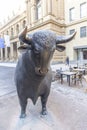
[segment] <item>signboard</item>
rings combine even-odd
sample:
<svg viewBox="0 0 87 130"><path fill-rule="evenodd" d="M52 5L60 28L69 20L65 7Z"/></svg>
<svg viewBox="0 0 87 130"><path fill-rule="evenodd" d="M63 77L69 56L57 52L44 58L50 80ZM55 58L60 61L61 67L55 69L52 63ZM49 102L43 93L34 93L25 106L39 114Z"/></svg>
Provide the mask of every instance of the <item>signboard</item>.
<svg viewBox="0 0 87 130"><path fill-rule="evenodd" d="M10 39L9 35L4 35L5 45L8 47L10 47Z"/></svg>
<svg viewBox="0 0 87 130"><path fill-rule="evenodd" d="M0 48L5 48L4 39L2 38L0 38Z"/></svg>

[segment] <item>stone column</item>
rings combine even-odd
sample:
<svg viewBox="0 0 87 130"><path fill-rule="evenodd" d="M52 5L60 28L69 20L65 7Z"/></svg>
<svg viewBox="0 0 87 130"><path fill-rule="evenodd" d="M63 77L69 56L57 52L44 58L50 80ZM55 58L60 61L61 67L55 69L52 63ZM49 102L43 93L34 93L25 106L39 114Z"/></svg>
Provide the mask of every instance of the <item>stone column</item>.
<svg viewBox="0 0 87 130"><path fill-rule="evenodd" d="M52 0L48 0L48 14L50 14L51 16L52 12Z"/></svg>
<svg viewBox="0 0 87 130"><path fill-rule="evenodd" d="M31 24L31 4L30 0L26 0L26 10L27 8L26 12L27 18L27 23L29 27Z"/></svg>
<svg viewBox="0 0 87 130"><path fill-rule="evenodd" d="M10 58L12 62L14 60L14 56L13 47L13 43L11 43L10 46Z"/></svg>
<svg viewBox="0 0 87 130"><path fill-rule="evenodd" d="M47 0L42 0L42 6L43 14L42 15L43 17L47 15L47 9L48 3L47 5Z"/></svg>
<svg viewBox="0 0 87 130"><path fill-rule="evenodd" d="M83 65L83 50L81 49L79 54L80 56L79 55L80 60L80 64Z"/></svg>
<svg viewBox="0 0 87 130"><path fill-rule="evenodd" d="M6 46L5 49L5 60L8 60L8 51Z"/></svg>
<svg viewBox="0 0 87 130"><path fill-rule="evenodd" d="M61 20L65 19L64 18L64 0L57 0L57 6L58 4L57 11L57 18Z"/></svg>
<svg viewBox="0 0 87 130"><path fill-rule="evenodd" d="M3 52L3 48L1 48L1 58L2 62L4 58Z"/></svg>
<svg viewBox="0 0 87 130"><path fill-rule="evenodd" d="M32 0L31 3L32 3L31 8L31 24L33 24L35 22L36 18L36 4L35 0Z"/></svg>
<svg viewBox="0 0 87 130"><path fill-rule="evenodd" d="M61 8L60 15L61 13L61 19L64 20L64 0L61 0L60 6Z"/></svg>
<svg viewBox="0 0 87 130"><path fill-rule="evenodd" d="M18 55L17 60L20 55L20 52L18 51L18 47L21 45L20 42L17 42L17 57Z"/></svg>

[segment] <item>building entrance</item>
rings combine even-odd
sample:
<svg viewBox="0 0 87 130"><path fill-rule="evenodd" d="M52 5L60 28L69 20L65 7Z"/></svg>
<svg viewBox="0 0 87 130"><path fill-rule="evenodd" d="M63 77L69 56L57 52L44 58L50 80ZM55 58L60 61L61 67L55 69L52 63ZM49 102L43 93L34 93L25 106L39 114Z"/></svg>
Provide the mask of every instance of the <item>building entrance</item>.
<svg viewBox="0 0 87 130"><path fill-rule="evenodd" d="M83 59L86 60L87 60L87 50L83 51Z"/></svg>

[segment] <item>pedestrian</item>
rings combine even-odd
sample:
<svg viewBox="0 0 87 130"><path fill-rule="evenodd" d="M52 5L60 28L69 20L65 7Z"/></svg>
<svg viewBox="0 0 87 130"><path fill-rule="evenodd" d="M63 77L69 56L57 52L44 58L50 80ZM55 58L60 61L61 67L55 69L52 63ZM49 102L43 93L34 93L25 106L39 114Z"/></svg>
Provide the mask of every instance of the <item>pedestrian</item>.
<svg viewBox="0 0 87 130"><path fill-rule="evenodd" d="M69 65L69 57L67 55L66 60L66 65Z"/></svg>

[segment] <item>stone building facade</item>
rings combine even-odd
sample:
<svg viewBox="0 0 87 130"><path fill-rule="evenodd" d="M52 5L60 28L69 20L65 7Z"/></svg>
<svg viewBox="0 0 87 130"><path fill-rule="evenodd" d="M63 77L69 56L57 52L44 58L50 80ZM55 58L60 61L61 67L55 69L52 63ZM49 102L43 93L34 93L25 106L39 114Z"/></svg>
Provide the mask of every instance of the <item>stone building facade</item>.
<svg viewBox="0 0 87 130"><path fill-rule="evenodd" d="M26 11L21 14L19 14L6 23L5 25L0 28L0 33L2 36L3 38L4 34L6 34L10 36L10 47L5 47L4 49L0 48L0 57L2 61L6 61L8 60L13 61L17 60L18 56L18 52L17 49L20 44L21 44L18 39L18 34L24 27L27 23L28 29L28 33L31 33L38 30L45 29L49 29L56 32L56 33L60 35L64 35L65 33L65 29L64 12L64 0L27 0L25 1L26 7ZM65 56L65 52L60 52L62 53L55 52L53 59L55 61L64 61Z"/></svg>
<svg viewBox="0 0 87 130"><path fill-rule="evenodd" d="M66 31L66 35L73 33L75 31L77 31L76 37L71 42L66 45L66 56L70 56L69 57L71 61L76 61L79 63L77 64L82 64L87 63L87 0L66 0L65 5L65 12L66 10L65 17Z"/></svg>
<svg viewBox="0 0 87 130"><path fill-rule="evenodd" d="M4 25L0 28L0 34L3 39L4 37L4 35L8 35L10 38L10 45L9 47L5 45L5 48L0 48L0 60L3 61L16 61L18 57L18 53L17 49L18 47L21 43L19 42L18 35L21 29L22 30L26 25L26 20L27 22L26 17L26 11L25 11L21 14L19 14L15 16Z"/></svg>
<svg viewBox="0 0 87 130"><path fill-rule="evenodd" d="M2 36L3 38L4 34L8 34L10 37L10 47L5 47L4 49L0 48L0 60L3 61L8 61L6 60L14 61L18 59L18 51L17 49L20 44L18 37L18 33L25 27L26 23L28 27L28 32L29 34L35 31L43 29L49 29L56 32L56 34L61 35L68 35L74 32L74 31L78 31L77 32L76 36L70 43L66 44L66 49L64 52L60 52L62 53L56 51L53 58L53 61L59 61L64 62L67 55L68 56L69 56L70 61L82 61L87 62L87 0L82 0L78 1L74 0L25 0L26 8L26 10L22 13L17 15L10 20L0 28L0 33Z"/></svg>

